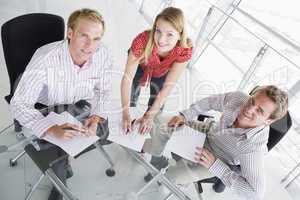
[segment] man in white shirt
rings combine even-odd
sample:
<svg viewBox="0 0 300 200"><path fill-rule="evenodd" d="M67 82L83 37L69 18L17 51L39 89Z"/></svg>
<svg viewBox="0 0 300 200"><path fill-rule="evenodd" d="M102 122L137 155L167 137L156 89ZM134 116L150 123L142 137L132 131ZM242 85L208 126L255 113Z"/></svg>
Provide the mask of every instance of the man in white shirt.
<svg viewBox="0 0 300 200"><path fill-rule="evenodd" d="M14 118L18 120L22 126L31 129L36 136L41 139L47 134L51 134L58 138L69 139L73 137L74 132L66 131L69 128L77 130L88 136L96 134L97 126L106 119L110 108L111 92L112 86L111 80L112 60L109 51L100 41L104 33L105 25L102 17L97 11L89 9L83 9L72 12L68 20L67 39L45 45L36 51L28 65L18 85L11 102L11 110ZM85 100L91 104L91 115L86 119L83 127L79 127L73 124L58 125L51 121L51 118L45 116L33 106L38 103L50 106L61 104L69 104L71 105L81 100ZM63 182L66 183L66 173L67 159L56 163L53 167L54 171ZM53 188L48 200L53 200L62 199L62 196ZM60 148L55 146L44 151L51 151L59 157L62 153Z"/></svg>
<svg viewBox="0 0 300 200"><path fill-rule="evenodd" d="M153 150L162 149L170 136L170 130L162 127L177 127L184 124L203 132L207 132L207 137L203 148L199 148L195 149L195 159L197 163L192 164L181 160L177 165L169 168L167 175L173 179L177 183L182 184L195 182L203 178L203 166L208 169L212 176L216 176L227 186L246 199L263 199L265 190L265 182L264 157L267 152L267 145L269 134L269 125L282 117L286 114L288 106L288 95L274 85L258 87L250 96L239 91L213 95L198 101L191 105L188 109L181 111L179 115L160 122L156 123L156 129L153 129L152 135L153 145L149 143L144 149L147 152L156 152ZM192 120L197 116L210 110L221 112L221 117L219 121L214 123L201 123ZM241 168L239 172L232 169L231 165L240 165Z"/></svg>

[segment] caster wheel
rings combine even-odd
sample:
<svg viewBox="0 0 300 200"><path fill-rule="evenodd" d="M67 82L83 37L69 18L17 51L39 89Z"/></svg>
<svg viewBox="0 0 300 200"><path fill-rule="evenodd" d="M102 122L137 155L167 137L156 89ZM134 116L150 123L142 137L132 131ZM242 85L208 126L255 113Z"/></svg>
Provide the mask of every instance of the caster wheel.
<svg viewBox="0 0 300 200"><path fill-rule="evenodd" d="M225 186L222 182L222 181L219 180L216 184L215 182L212 187L215 192L217 193L221 193L225 190Z"/></svg>
<svg viewBox="0 0 300 200"><path fill-rule="evenodd" d="M145 177L144 175L144 180L147 184L151 179L152 181L153 177L151 173L148 173Z"/></svg>
<svg viewBox="0 0 300 200"><path fill-rule="evenodd" d="M17 165L17 161L13 162L12 158L11 160L10 158L9 163L10 167L13 167Z"/></svg>
<svg viewBox="0 0 300 200"><path fill-rule="evenodd" d="M105 172L107 176L112 177L115 175L115 170L113 169L107 169L106 172Z"/></svg>

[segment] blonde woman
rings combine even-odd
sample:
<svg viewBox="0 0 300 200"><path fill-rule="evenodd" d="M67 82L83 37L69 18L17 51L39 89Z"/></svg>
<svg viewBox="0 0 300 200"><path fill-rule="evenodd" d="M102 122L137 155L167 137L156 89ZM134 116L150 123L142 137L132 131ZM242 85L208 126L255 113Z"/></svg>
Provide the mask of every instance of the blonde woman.
<svg viewBox="0 0 300 200"><path fill-rule="evenodd" d="M125 70L121 84L121 96L123 112L123 129L128 132L132 131L131 122L131 118L129 112L129 107L135 107L140 93L141 86L150 85L150 97L148 103L148 108L144 115L138 120L139 126L139 132L143 134L150 131L152 126L154 117L161 108L174 85L186 67L192 55L192 46L191 41L187 38L183 12L180 9L172 7L168 7L156 16L152 29L138 34L133 41L128 56Z"/></svg>

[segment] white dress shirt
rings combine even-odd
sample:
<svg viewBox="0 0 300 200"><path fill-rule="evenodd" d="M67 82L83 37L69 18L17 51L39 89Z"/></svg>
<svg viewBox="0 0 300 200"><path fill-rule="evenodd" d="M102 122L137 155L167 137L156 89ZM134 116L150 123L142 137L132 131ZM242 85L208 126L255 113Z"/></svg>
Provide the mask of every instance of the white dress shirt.
<svg viewBox="0 0 300 200"><path fill-rule="evenodd" d="M243 129L241 128L233 128L232 126L242 106L248 99L249 95L239 92L214 95L210 97L202 99L191 105L190 108L181 112L187 120L191 120L200 114L207 111L212 110L218 111L222 113L220 120L208 135L205 145L215 156L217 158L213 165L208 169L211 173L220 178L225 185L235 190L240 195L248 199L262 199L265 191L265 179L264 156L267 152L267 146L269 131L269 127L264 125L254 128ZM235 165L240 164L241 168L241 172L239 173L231 170L226 163Z"/></svg>
<svg viewBox="0 0 300 200"><path fill-rule="evenodd" d="M51 119L43 116L38 110L33 107L36 102L46 105L71 104L83 99L89 101L92 105L91 115L94 114L106 118L111 107L110 103L112 86L111 78L112 70L112 58L107 48L102 44L90 59L81 67L74 64L69 51L67 39L45 45L36 51L23 74L16 90L10 104L13 117L19 121L25 127L31 129L38 138L49 128L55 124Z"/></svg>

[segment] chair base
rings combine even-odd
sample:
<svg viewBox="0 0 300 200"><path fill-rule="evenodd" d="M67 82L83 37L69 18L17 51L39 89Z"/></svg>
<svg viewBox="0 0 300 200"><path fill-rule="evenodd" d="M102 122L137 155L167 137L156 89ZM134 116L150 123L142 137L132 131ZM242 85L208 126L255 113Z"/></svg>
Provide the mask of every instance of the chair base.
<svg viewBox="0 0 300 200"><path fill-rule="evenodd" d="M66 168L67 175L66 176L67 179L71 178L74 174L72 168L70 164L68 164Z"/></svg>
<svg viewBox="0 0 300 200"><path fill-rule="evenodd" d="M116 173L114 169L112 168L110 168L105 171L107 172L105 172L108 177L112 177L115 176Z"/></svg>
<svg viewBox="0 0 300 200"><path fill-rule="evenodd" d="M10 168L11 167L13 167L17 165L17 160L23 156L24 154L25 156L25 151L23 151L19 153L15 158L11 158L9 161Z"/></svg>
<svg viewBox="0 0 300 200"><path fill-rule="evenodd" d="M48 200L63 200L63 197L55 187L54 186L51 190L50 194L48 198Z"/></svg>
<svg viewBox="0 0 300 200"><path fill-rule="evenodd" d="M217 193L221 193L225 190L225 186L221 180L220 180L216 183L214 183L212 187L215 192Z"/></svg>
<svg viewBox="0 0 300 200"><path fill-rule="evenodd" d="M213 187L212 185L213 190L217 193L220 193L224 191L226 186L224 184L219 178L215 177L211 177L211 178L204 179L197 182L198 190L198 191L200 194L204 192L203 191L202 184L200 183L213 183Z"/></svg>
<svg viewBox="0 0 300 200"><path fill-rule="evenodd" d="M9 165L10 167L14 167L17 166L18 163L16 159L15 161L12 159L9 160Z"/></svg>
<svg viewBox="0 0 300 200"><path fill-rule="evenodd" d="M22 131L22 126L15 118L14 120L14 129L16 133L17 131L17 133Z"/></svg>
<svg viewBox="0 0 300 200"><path fill-rule="evenodd" d="M25 200L30 200L31 198L31 197L37 188L38 186L45 176L46 175L42 174L37 181L30 189L25 198Z"/></svg>
<svg viewBox="0 0 300 200"><path fill-rule="evenodd" d="M145 176L144 177L144 181L148 183L149 181L153 179L153 177L151 173L149 173Z"/></svg>

